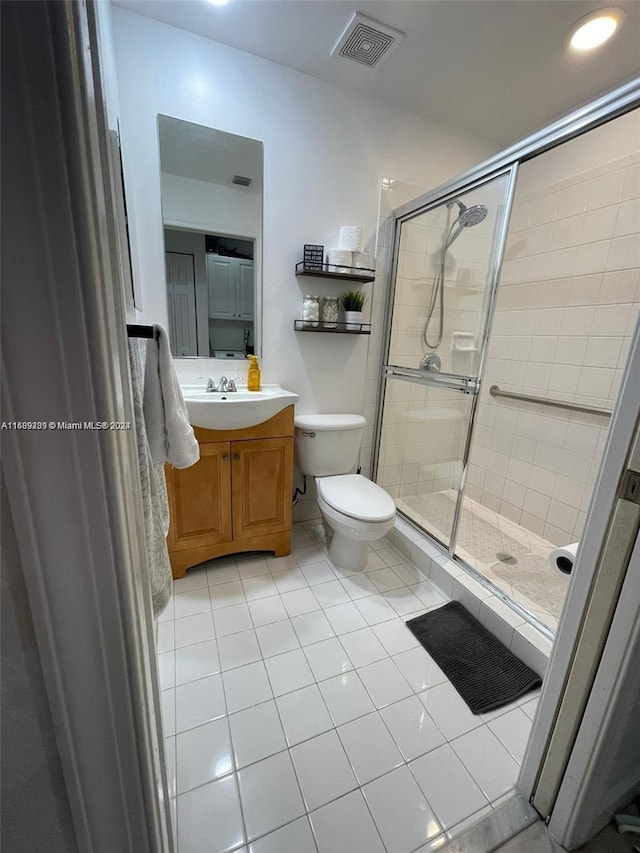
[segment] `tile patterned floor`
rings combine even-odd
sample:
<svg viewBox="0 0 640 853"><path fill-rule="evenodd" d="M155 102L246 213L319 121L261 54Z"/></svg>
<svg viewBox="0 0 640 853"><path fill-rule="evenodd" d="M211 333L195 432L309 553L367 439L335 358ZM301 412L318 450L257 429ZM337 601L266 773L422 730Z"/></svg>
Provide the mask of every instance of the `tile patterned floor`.
<svg viewBox="0 0 640 853"><path fill-rule="evenodd" d="M501 515L488 509L465 495L457 540L457 553L467 563L473 567L547 626L556 630L568 587L568 579L553 572L547 561L548 555L556 546ZM406 496L397 500L398 508L442 541L447 541L454 515L456 494L453 489L424 495Z"/></svg>
<svg viewBox="0 0 640 853"><path fill-rule="evenodd" d="M473 716L433 660L403 624L405 619L443 604L446 597L383 539L371 552L366 573L355 574L334 568L310 534L315 525L294 525L292 556L278 558L257 554L221 559L193 569L174 585L174 596L158 623L158 654L169 779L179 853L413 853L426 853L504 800L515 783L537 700L535 693L490 715Z"/></svg>

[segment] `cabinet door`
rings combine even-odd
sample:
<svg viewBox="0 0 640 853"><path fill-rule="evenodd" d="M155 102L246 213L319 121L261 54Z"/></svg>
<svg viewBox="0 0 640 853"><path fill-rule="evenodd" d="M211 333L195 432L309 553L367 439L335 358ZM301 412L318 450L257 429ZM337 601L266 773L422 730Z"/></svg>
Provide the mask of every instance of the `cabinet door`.
<svg viewBox="0 0 640 853"><path fill-rule="evenodd" d="M254 261L250 260L239 260L237 270L237 285L236 308L237 315L240 319L253 320L255 311L254 306Z"/></svg>
<svg viewBox="0 0 640 853"><path fill-rule="evenodd" d="M216 318L234 319L236 315L236 280L237 272L235 259L223 257L213 254L206 254L207 277L209 293L209 317Z"/></svg>
<svg viewBox="0 0 640 853"><path fill-rule="evenodd" d="M231 541L231 467L229 442L213 442L200 444L200 461L187 469L170 468L167 479L171 518L168 539L168 547L170 552Z"/></svg>
<svg viewBox="0 0 640 853"><path fill-rule="evenodd" d="M231 442L232 469L233 539L240 540L290 530L292 513L292 490L293 438L272 438L268 439Z"/></svg>

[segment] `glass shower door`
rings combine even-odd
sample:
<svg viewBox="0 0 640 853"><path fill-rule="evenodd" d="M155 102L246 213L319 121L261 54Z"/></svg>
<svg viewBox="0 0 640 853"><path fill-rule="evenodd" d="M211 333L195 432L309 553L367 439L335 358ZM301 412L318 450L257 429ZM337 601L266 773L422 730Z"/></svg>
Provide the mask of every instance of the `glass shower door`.
<svg viewBox="0 0 640 853"><path fill-rule="evenodd" d="M384 370L378 430L376 480L392 495L399 511L453 551L472 428L504 237L506 214L515 174L510 170L459 195L403 215L396 221L395 274L390 297L387 358Z"/></svg>

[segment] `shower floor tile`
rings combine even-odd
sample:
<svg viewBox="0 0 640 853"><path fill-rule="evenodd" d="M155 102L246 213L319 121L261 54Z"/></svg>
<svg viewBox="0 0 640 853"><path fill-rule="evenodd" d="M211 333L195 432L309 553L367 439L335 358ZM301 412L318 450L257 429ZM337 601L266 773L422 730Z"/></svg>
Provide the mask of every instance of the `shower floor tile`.
<svg viewBox="0 0 640 853"><path fill-rule="evenodd" d="M527 697L521 709L507 706L486 718L472 716L451 685L406 627L405 621L447 601L440 590L386 540L374 543L368 576L345 572L331 565L315 532L318 521L294 526L292 555L276 560L253 554L211 562L189 570L190 584L176 583L177 611L173 599L163 617L163 638L175 627L176 645L185 642L185 648L158 654L163 670L163 711L167 733L179 732L179 779L187 779L176 799L178 853L204 853L221 820L220 850L245 853L247 841L255 853L296 849L297 853L354 850L354 833L371 853L411 852L446 836L452 823L466 824L487 800L468 792L486 791L491 795L515 784L523 744L528 736L536 692ZM430 766L442 756L451 756L451 767L443 771L450 784L452 800L444 802L430 789ZM499 784L456 752L475 742L483 743L483 761L501 768ZM214 749L196 747L230 725L231 736L223 762ZM209 609L185 616L185 611L204 606L207 579L211 590ZM220 564L220 583L212 583ZM494 762L485 750L496 751Z"/></svg>
<svg viewBox="0 0 640 853"><path fill-rule="evenodd" d="M556 546L497 513L488 509L469 497L464 496L457 541L457 555L482 574L544 624L555 630L561 613L568 584L564 578L553 573L547 561L547 556ZM446 541L452 524L457 494L453 489L422 495L406 496L397 500L398 508L442 541Z"/></svg>

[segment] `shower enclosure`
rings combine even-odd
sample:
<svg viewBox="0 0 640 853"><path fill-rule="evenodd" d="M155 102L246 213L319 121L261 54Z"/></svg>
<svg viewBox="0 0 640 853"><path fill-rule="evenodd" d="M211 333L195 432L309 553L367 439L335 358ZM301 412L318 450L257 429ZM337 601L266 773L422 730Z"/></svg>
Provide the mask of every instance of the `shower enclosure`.
<svg viewBox="0 0 640 853"><path fill-rule="evenodd" d="M640 136L640 112L627 110L586 133L549 128L532 141L469 174L396 210L393 257L386 313L386 331L374 449L374 478L394 497L398 512L531 621L552 631L557 627L568 581L552 572L546 560L552 548L579 540L640 302L637 249L640 217L640 153L634 140Z"/></svg>

